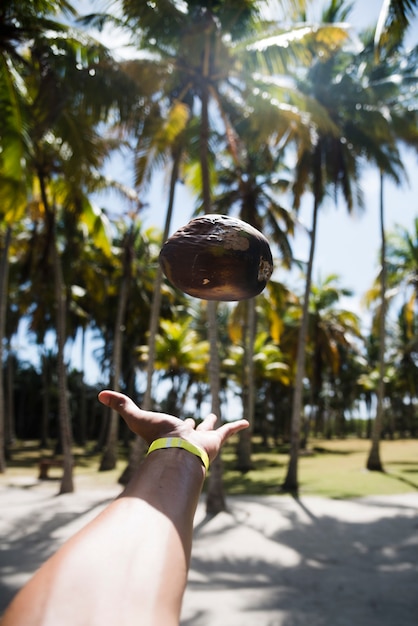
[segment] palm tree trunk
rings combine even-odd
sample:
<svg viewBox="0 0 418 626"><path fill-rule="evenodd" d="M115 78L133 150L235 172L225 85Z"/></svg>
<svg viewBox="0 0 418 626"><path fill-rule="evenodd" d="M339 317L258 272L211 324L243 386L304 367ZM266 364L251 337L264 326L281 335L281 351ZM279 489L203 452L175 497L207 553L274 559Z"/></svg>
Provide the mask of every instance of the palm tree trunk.
<svg viewBox="0 0 418 626"><path fill-rule="evenodd" d="M220 393L220 368L217 329L217 307L214 301L207 302L208 329L210 350L209 371L209 381L211 396L211 410L217 417L217 427L221 422ZM213 462L211 468L208 480L206 504L206 510L209 515L214 515L226 509L222 477L223 473L221 455L219 454Z"/></svg>
<svg viewBox="0 0 418 626"><path fill-rule="evenodd" d="M211 394L211 410L217 417L217 425L221 423L220 402L220 368L218 344L217 319L217 303L210 300L207 304L208 330L208 335L210 347L209 376L209 382ZM205 83L202 87L201 98L200 158L202 182L202 192L204 212L207 214L211 212L211 195L208 154L209 136L209 119L208 112L209 96L208 87ZM208 515L214 515L226 509L222 478L222 466L221 455L218 455L212 464L208 480L207 491L206 508ZM210 48L210 43L208 39L206 50L206 62L203 63L206 69Z"/></svg>
<svg viewBox="0 0 418 626"><path fill-rule="evenodd" d="M8 257L12 231L10 226L7 226L4 244L0 261L0 473L4 473L6 469L5 444L5 395L3 369L3 349L5 333L7 297L8 287L9 262Z"/></svg>
<svg viewBox="0 0 418 626"><path fill-rule="evenodd" d="M311 287L313 264L315 249L319 203L315 195L314 201L313 216L311 232L310 250L307 268L302 317L298 340L296 367L296 371L293 400L291 422L291 432L290 453L287 474L281 489L297 494L299 489L298 476L298 462L300 443L300 429L303 398L303 384L305 372L305 356L307 337L309 314L309 303Z"/></svg>
<svg viewBox="0 0 418 626"><path fill-rule="evenodd" d="M80 401L80 424L79 439L80 445L84 447L87 442L87 416L86 412L87 406L85 376L85 372L86 338L86 329L84 325L82 325L81 330L82 335L81 338L81 378Z"/></svg>
<svg viewBox="0 0 418 626"><path fill-rule="evenodd" d="M156 352L156 337L158 330L162 296L161 289L163 278L163 271L159 263L156 276L151 309L148 345L147 380L145 393L142 401L142 405L145 410L151 410L152 380L153 376ZM175 192L175 188L178 181L180 161L181 159L181 148L173 154L173 161L170 182L169 198L163 234L163 243L168 238L171 225L174 204Z"/></svg>
<svg viewBox="0 0 418 626"><path fill-rule="evenodd" d="M15 429L15 416L14 389L14 377L16 358L12 349L10 337L8 338L7 357L7 400L5 403L6 410L5 415L5 441L6 459L10 458L10 448L13 444L16 438Z"/></svg>
<svg viewBox="0 0 418 626"><path fill-rule="evenodd" d="M384 472L380 457L380 441L383 418L383 409L385 385L384 386L385 368L385 351L386 329L386 275L387 271L386 262L386 242L384 220L383 179L383 175L381 172L380 179L380 219L381 241L381 282L380 286L381 292L381 307L379 325L379 377L377 393L377 399L376 414L373 425L372 436L372 443L366 465L367 470Z"/></svg>
<svg viewBox="0 0 418 626"><path fill-rule="evenodd" d="M254 430L255 398L254 354L254 345L256 333L256 306L254 298L247 302L247 322L243 333L244 341L243 396L243 417L248 420L250 426L239 433L237 452L237 469L243 473L252 469L252 462L251 458L252 450L252 438Z"/></svg>
<svg viewBox="0 0 418 626"><path fill-rule="evenodd" d="M49 431L48 427L49 423L50 407L50 385L49 362L44 350L42 350L41 360L42 368L42 417L41 422L40 445L41 448L46 448L48 444L48 435Z"/></svg>
<svg viewBox="0 0 418 626"><path fill-rule="evenodd" d="M60 433L63 457L63 473L60 486L59 494L70 493L74 491L73 474L72 435L71 418L68 400L68 393L67 376L64 353L66 338L66 325L67 303L65 286L63 278L60 254L57 247L55 215L55 209L50 207L43 176L39 175L41 195L48 221L54 279L56 315L57 355L57 368L59 403L59 419Z"/></svg>
<svg viewBox="0 0 418 626"><path fill-rule="evenodd" d="M256 389L254 357L254 348L257 331L256 300L255 297L248 302L248 318L249 340L247 355L248 381L248 399L247 418L250 424L250 427L251 437L254 430L255 408ZM250 455L252 450L251 443L252 439L250 437L250 445L249 449Z"/></svg>
<svg viewBox="0 0 418 626"><path fill-rule="evenodd" d="M55 285L56 311L56 326L58 350L57 357L58 380L59 402L59 419L62 449L63 455L63 473L60 486L59 494L70 493L74 492L73 473L72 438L71 419L68 401L68 392L66 367L64 357L64 352L66 336L65 325L66 327L66 300L65 287L62 275L61 261L57 247L55 237L53 243L53 261Z"/></svg>
<svg viewBox="0 0 418 626"><path fill-rule="evenodd" d="M115 324L114 341L112 360L112 367L111 386L113 390L120 391L120 386L123 333L123 321L125 317L128 287L126 277L123 277L120 290ZM99 468L99 471L108 471L112 470L116 467L117 459L117 451L120 415L114 409L110 411L106 441Z"/></svg>
<svg viewBox="0 0 418 626"><path fill-rule="evenodd" d="M116 391L120 391L120 383L122 367L122 350L124 326L131 270L133 229L133 225L126 237L123 250L123 274L119 294L116 318L114 332L114 341L112 359L112 388ZM120 417L117 411L111 409L106 443L100 464L99 471L107 471L112 470L116 467L119 426Z"/></svg>

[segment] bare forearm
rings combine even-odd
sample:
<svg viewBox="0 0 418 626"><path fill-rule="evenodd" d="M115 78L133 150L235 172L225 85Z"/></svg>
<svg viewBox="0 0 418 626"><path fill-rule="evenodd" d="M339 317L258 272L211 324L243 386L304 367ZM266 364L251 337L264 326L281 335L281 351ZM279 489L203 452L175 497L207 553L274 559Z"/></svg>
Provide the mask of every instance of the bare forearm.
<svg viewBox="0 0 418 626"><path fill-rule="evenodd" d="M179 449L154 451L144 462L134 478L121 496L107 507L105 511L68 542L58 553L43 566L12 604L4 619L3 626L83 625L118 626L137 624L142 626L177 625L189 565L193 520L204 478L204 469L199 459L186 451Z"/></svg>
<svg viewBox="0 0 418 626"><path fill-rule="evenodd" d="M147 458L121 497L108 506L101 515L62 547L38 572L19 594L6 613L2 626L133 626L177 626L190 558L193 519L204 478L204 466L214 459L228 437L249 426L246 420L225 423L215 430L217 417L211 413L198 425L190 418L183 420L167 414L144 411L125 395L105 389L98 397L102 403L119 412L133 432L142 437L153 448L169 445L168 449L155 449Z"/></svg>

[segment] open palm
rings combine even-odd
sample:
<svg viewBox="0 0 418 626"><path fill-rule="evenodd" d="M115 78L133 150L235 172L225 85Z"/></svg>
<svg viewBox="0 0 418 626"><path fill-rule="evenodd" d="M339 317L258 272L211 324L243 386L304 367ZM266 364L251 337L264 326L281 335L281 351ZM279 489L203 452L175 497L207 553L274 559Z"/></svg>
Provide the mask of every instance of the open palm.
<svg viewBox="0 0 418 626"><path fill-rule="evenodd" d="M217 455L221 447L230 436L249 426L248 421L243 419L226 423L214 431L217 418L212 412L196 427L195 419L189 418L184 420L168 414L143 410L139 407L128 397L121 393L109 390L104 390L98 395L100 402L118 412L133 432L141 437L149 444L161 437L180 437L204 449L207 453L211 462Z"/></svg>

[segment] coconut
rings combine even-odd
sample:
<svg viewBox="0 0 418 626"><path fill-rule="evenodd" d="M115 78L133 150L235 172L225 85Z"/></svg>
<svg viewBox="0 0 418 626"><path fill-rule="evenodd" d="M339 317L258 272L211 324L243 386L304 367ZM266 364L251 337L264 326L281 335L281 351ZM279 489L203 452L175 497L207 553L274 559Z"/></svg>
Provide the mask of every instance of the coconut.
<svg viewBox="0 0 418 626"><path fill-rule="evenodd" d="M254 297L264 289L273 271L273 260L268 240L261 232L240 219L219 214L207 214L193 219L187 224L179 229L163 244L159 258L164 274L173 285L187 294L201 299L223 301L237 301Z"/></svg>

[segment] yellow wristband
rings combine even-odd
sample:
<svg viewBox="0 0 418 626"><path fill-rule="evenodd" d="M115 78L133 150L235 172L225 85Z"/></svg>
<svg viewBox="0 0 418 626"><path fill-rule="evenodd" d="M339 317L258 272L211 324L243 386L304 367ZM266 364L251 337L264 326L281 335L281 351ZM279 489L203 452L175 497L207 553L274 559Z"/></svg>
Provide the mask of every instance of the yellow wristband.
<svg viewBox="0 0 418 626"><path fill-rule="evenodd" d="M166 437L164 438L160 438L153 441L148 449L147 456L152 452L159 449L176 448L181 448L197 456L202 462L207 472L209 468L209 457L205 450L180 437Z"/></svg>

